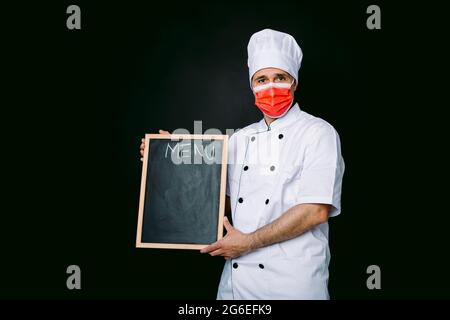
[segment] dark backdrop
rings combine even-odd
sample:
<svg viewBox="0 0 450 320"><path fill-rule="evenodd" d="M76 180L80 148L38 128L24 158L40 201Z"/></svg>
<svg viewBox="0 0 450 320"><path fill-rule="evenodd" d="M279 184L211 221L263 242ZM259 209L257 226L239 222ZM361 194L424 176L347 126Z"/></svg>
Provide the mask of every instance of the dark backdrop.
<svg viewBox="0 0 450 320"><path fill-rule="evenodd" d="M204 128L239 128L261 119L249 88L245 49L251 34L266 27L290 33L297 39L304 53L296 99L304 110L329 122L339 131L346 167L342 199L342 215L330 220L330 245L332 254L329 285L332 298L449 298L447 233L448 211L446 201L446 120L440 113L449 101L444 95L448 83L444 64L446 35L444 10L438 2L415 5L408 2L376 2L382 9L382 30L371 31L366 28L366 8L373 2L273 1L240 2L218 1L184 3L63 1L57 4L25 3L5 8L3 16L5 80L2 108L3 170L0 294L1 298L215 298L223 261L196 252L134 249L141 167L138 150L141 136L161 129L192 128L194 120L202 120ZM72 32L66 28L66 7L78 3L82 13L82 30ZM82 271L82 290L69 291L66 287L66 266L78 264ZM366 268L371 264L380 265L382 289L370 291L366 287Z"/></svg>

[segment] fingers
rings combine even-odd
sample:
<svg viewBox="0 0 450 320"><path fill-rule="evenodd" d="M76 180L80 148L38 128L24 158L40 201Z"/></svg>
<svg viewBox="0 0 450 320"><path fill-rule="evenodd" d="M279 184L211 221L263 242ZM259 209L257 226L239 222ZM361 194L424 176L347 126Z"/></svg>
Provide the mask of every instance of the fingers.
<svg viewBox="0 0 450 320"><path fill-rule="evenodd" d="M141 156L140 161L143 161L144 152L145 148L145 140L143 137L141 140L140 150L140 154Z"/></svg>
<svg viewBox="0 0 450 320"><path fill-rule="evenodd" d="M218 256L223 254L223 250L221 249L217 249L219 250L216 250L210 253L211 256Z"/></svg>
<svg viewBox="0 0 450 320"><path fill-rule="evenodd" d="M208 253L212 256L223 256L225 260L228 260L233 258L232 254L229 252L221 248L221 249L216 250L210 253Z"/></svg>
<svg viewBox="0 0 450 320"><path fill-rule="evenodd" d="M218 250L221 246L219 242L218 241L200 250L201 253L209 253L213 251Z"/></svg>
<svg viewBox="0 0 450 320"><path fill-rule="evenodd" d="M228 218L225 215L224 220L224 226L227 232L231 232L234 228L233 227L229 222Z"/></svg>
<svg viewBox="0 0 450 320"><path fill-rule="evenodd" d="M141 139L140 150L140 154L141 156L140 161L143 161L144 154L145 148L145 138L143 138ZM160 128L159 133L162 134L171 134L168 131L162 130Z"/></svg>

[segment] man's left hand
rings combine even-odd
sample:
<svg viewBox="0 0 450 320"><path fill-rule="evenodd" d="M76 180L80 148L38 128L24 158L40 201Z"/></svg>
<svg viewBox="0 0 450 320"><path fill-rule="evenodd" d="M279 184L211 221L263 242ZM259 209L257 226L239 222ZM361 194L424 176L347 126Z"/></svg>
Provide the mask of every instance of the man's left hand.
<svg viewBox="0 0 450 320"><path fill-rule="evenodd" d="M247 253L251 250L251 240L249 235L242 232L236 229L231 225L226 216L224 219L224 225L227 232L226 236L219 240L204 248L199 252L204 253L208 253L212 256L223 256L227 260L231 259L236 258Z"/></svg>

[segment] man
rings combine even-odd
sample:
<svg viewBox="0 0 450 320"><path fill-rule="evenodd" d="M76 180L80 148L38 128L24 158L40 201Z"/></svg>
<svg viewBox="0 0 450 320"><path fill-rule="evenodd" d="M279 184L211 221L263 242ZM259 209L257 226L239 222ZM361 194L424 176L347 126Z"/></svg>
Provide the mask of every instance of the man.
<svg viewBox="0 0 450 320"><path fill-rule="evenodd" d="M338 134L330 124L301 110L294 99L302 57L302 51L293 37L282 32L266 29L252 35L248 45L248 61L250 84L255 96L255 104L263 112L263 119L238 131L230 137L227 193L231 207L233 226L225 219L226 236L200 251L215 256L222 256L226 259L217 294L217 299L328 299L328 268L330 257L328 242L328 218L340 214L340 198L344 164L341 154Z"/></svg>

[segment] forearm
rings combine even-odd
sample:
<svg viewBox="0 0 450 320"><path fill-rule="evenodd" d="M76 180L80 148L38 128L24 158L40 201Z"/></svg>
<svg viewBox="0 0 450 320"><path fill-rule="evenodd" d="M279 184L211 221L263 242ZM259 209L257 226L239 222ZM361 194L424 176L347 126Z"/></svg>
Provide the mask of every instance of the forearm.
<svg viewBox="0 0 450 320"><path fill-rule="evenodd" d="M327 221L329 206L327 205L315 204L300 204L291 208L278 218L272 222L249 234L248 233L250 248L251 251L261 247L288 240L296 237L311 229L317 225Z"/></svg>

